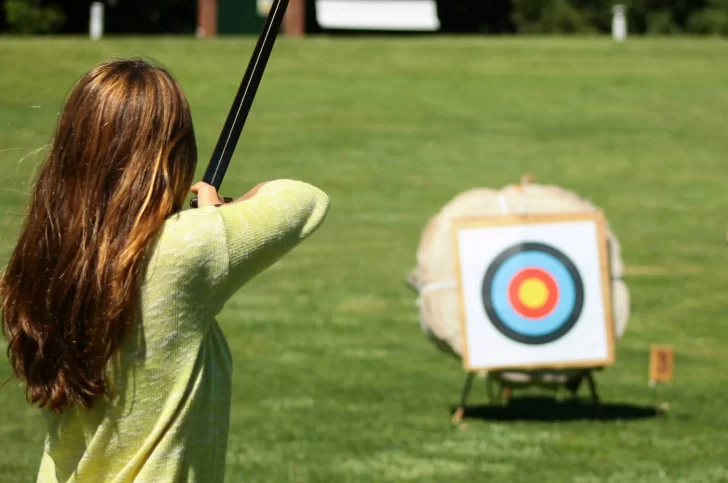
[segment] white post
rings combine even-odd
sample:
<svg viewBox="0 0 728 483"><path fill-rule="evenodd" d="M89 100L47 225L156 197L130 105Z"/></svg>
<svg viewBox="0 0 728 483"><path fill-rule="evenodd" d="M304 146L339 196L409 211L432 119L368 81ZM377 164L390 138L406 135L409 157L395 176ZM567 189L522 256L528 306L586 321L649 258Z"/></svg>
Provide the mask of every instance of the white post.
<svg viewBox="0 0 728 483"><path fill-rule="evenodd" d="M97 1L91 4L90 15L90 25L89 30L90 34L90 38L95 41L101 38L103 34L104 20L104 7L103 3Z"/></svg>
<svg viewBox="0 0 728 483"><path fill-rule="evenodd" d="M615 5L613 8L612 35L615 41L620 42L624 41L627 36L627 25L625 13L625 9L624 5Z"/></svg>
<svg viewBox="0 0 728 483"><path fill-rule="evenodd" d="M257 10L258 14L262 17L267 17L269 13L272 6L273 0L257 0L256 5L257 3Z"/></svg>

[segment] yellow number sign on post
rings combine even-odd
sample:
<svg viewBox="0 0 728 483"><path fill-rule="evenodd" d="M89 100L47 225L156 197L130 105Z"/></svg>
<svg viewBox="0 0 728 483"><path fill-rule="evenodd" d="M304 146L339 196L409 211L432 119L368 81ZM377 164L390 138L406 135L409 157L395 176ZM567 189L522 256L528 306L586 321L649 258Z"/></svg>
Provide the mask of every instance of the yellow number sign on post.
<svg viewBox="0 0 728 483"><path fill-rule="evenodd" d="M653 345L651 350L650 367L650 382L651 384L659 382L671 382L673 377L674 363L674 351L672 346L664 345Z"/></svg>
<svg viewBox="0 0 728 483"><path fill-rule="evenodd" d="M652 345L650 361L650 379L649 383L651 387L655 388L656 402L656 410L658 415L665 415L669 409L669 404L662 401L661 390L657 383L671 382L673 377L674 365L674 351L671 345Z"/></svg>

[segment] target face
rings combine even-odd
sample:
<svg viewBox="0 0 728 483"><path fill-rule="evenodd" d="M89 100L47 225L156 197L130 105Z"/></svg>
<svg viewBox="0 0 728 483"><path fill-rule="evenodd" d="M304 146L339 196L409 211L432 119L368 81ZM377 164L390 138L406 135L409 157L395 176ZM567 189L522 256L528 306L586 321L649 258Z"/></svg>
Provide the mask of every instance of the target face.
<svg viewBox="0 0 728 483"><path fill-rule="evenodd" d="M610 286L605 223L599 212L563 215L508 216L459 220L454 223L458 277L463 323L463 361L467 370L548 369L570 367L590 367L610 365L614 360Z"/></svg>
<svg viewBox="0 0 728 483"><path fill-rule="evenodd" d="M530 242L514 246L504 251L491 263L485 275L482 287L483 305L491 322L503 334L513 340L527 344L544 344L558 339L569 331L578 320L583 308L584 290L582 279L573 262L559 250L541 243Z"/></svg>

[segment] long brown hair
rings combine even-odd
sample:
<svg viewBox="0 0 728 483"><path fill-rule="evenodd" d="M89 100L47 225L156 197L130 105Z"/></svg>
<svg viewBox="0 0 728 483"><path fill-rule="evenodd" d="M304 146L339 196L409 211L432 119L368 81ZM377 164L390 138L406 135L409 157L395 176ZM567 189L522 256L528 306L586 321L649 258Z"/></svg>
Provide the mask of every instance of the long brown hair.
<svg viewBox="0 0 728 483"><path fill-rule="evenodd" d="M146 250L168 217L182 208L196 168L196 145L190 109L179 85L165 69L137 58L103 62L80 78L64 105L47 159L41 167L17 245L0 280L2 302L2 330L9 342L7 351L16 378L24 379L28 401L58 412L73 404L91 408L94 398L109 393L105 380L105 364L121 343L135 314Z"/></svg>

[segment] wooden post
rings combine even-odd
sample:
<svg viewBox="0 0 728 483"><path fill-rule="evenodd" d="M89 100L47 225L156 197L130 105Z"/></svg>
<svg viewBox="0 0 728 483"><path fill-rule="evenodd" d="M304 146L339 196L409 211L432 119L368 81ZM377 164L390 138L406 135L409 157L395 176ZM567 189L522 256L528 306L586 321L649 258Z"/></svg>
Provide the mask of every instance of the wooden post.
<svg viewBox="0 0 728 483"><path fill-rule="evenodd" d="M290 0L284 21L284 34L289 37L300 37L305 35L305 25L306 21L305 16L305 6L306 0Z"/></svg>
<svg viewBox="0 0 728 483"><path fill-rule="evenodd" d="M199 37L209 37L217 35L217 0L197 0L198 6L197 35Z"/></svg>

